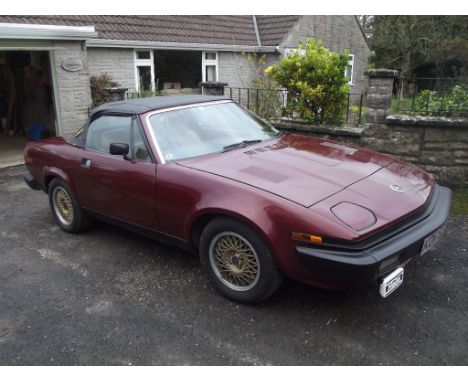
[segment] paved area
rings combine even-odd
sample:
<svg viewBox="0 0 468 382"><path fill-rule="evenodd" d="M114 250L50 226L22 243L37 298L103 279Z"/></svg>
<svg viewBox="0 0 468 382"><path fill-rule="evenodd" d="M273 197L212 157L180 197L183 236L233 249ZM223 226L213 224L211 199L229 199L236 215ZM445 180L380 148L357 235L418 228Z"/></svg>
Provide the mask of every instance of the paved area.
<svg viewBox="0 0 468 382"><path fill-rule="evenodd" d="M24 136L9 136L2 133L0 127L0 169L20 164L24 164L23 151L27 141Z"/></svg>
<svg viewBox="0 0 468 382"><path fill-rule="evenodd" d="M468 263L468 217L451 217L445 236L435 250L416 260L407 270L404 286L387 299L380 298L376 290L348 292L326 291L287 281L277 294L259 306L242 306L220 297L211 287L193 255L146 239L105 224L98 224L86 234L72 235L62 232L53 223L45 194L29 190L21 180L22 167L0 170L0 365L96 365L159 365L163 364L254 365L305 365L360 364L459 365L468 363L468 300L466 296Z"/></svg>

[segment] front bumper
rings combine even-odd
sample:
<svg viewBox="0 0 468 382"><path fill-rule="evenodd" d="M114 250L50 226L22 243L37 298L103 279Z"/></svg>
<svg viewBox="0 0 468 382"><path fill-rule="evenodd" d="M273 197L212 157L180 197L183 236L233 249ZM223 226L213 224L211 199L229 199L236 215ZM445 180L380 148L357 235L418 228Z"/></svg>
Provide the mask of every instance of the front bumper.
<svg viewBox="0 0 468 382"><path fill-rule="evenodd" d="M317 247L296 246L296 252L302 264L310 271L338 287L357 287L369 285L376 282L383 276L392 271L399 266L404 265L413 257L420 253L425 238L442 227L449 216L451 201L451 189L435 185L429 204L424 210L416 216L388 231L359 243L355 243L347 245L335 245L327 247L322 246Z"/></svg>

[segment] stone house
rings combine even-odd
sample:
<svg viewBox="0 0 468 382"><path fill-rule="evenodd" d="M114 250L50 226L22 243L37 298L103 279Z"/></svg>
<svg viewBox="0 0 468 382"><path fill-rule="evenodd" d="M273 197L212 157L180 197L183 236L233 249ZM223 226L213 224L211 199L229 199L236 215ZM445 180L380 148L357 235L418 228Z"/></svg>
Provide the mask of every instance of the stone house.
<svg viewBox="0 0 468 382"><path fill-rule="evenodd" d="M61 135L76 131L86 119L91 102L90 87L90 76L107 73L130 93L163 89L179 90L183 92L200 91L199 82L212 81L224 82L233 87L251 87L254 71L247 57L249 53L259 56L264 55L267 64L274 63L308 38L320 39L330 51L350 50L350 60L347 71L353 93L364 93L364 76L370 51L356 17L352 16L7 16L1 15L0 20L0 53L6 57L7 68L16 82L17 94L27 95L34 89L37 93L29 99L42 99L39 103L30 105L28 110L36 110L35 118L42 121L53 134ZM21 109L28 102L19 100L16 109ZM27 119L27 113L23 111L22 116Z"/></svg>

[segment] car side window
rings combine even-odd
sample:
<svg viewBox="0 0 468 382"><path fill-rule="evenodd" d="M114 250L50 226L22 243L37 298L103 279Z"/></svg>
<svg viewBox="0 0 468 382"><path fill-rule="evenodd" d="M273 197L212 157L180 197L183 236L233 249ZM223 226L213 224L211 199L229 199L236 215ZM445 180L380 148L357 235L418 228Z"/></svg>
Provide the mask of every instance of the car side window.
<svg viewBox="0 0 468 382"><path fill-rule="evenodd" d="M141 162L151 162L151 158L149 154L146 146L144 142L144 139L139 128L138 123L134 123L132 130L132 140L133 144L132 151L132 156L134 160Z"/></svg>
<svg viewBox="0 0 468 382"><path fill-rule="evenodd" d="M130 138L131 134L132 118L131 116L118 116L104 115L89 123L85 146L86 149L108 154L110 153L110 143L124 143L130 145L131 143Z"/></svg>

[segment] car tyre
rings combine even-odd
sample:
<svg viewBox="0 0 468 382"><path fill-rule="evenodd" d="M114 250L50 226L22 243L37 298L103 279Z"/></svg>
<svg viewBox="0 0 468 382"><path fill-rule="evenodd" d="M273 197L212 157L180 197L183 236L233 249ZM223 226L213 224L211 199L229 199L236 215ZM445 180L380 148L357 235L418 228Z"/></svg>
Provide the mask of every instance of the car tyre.
<svg viewBox="0 0 468 382"><path fill-rule="evenodd" d="M70 233L77 233L86 229L89 225L89 218L80 206L71 188L61 179L55 178L50 183L48 188L49 202L52 214L57 225L64 231Z"/></svg>
<svg viewBox="0 0 468 382"><path fill-rule="evenodd" d="M208 274L210 279L217 290L226 297L237 302L251 304L258 303L266 299L278 289L283 281L283 277L277 268L276 263L264 241L256 231L241 222L226 218L216 218L209 223L202 232L199 249L201 261Z"/></svg>

